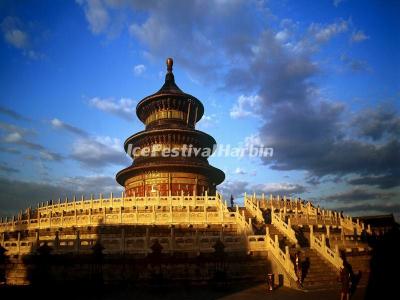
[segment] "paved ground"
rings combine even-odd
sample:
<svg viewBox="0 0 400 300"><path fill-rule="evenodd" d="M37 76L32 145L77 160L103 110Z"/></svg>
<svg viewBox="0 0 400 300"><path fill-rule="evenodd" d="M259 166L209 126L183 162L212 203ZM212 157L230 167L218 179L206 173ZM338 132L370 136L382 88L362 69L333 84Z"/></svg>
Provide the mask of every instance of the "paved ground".
<svg viewBox="0 0 400 300"><path fill-rule="evenodd" d="M272 292L266 292L264 286L258 286L250 288L228 295L224 296L218 299L230 300L243 299L249 300L264 299L283 299L287 300L296 299L302 300L305 299L310 300L314 299L321 300L336 300L340 299L340 294L338 290L324 291L299 291L285 288L281 288ZM358 289L351 299L354 300L359 300L364 299L364 289Z"/></svg>
<svg viewBox="0 0 400 300"><path fill-rule="evenodd" d="M28 298L33 299L50 299L54 300L61 299L84 300L93 299L116 300L145 299L182 300L186 299L195 300L210 300L214 299L227 300L236 300L243 299L248 300L269 299L273 300L278 299L290 300L294 299L305 300L340 300L339 291L335 290L329 291L313 291L308 292L295 290L284 288L280 288L272 292L266 291L265 285L259 285L251 287L242 287L219 289L208 287L183 288L183 287L172 289L154 289L135 287L109 287L101 289L94 286L81 289L76 289L68 284L53 289L49 286L35 290L30 288L0 288L0 296L12 297L16 299ZM364 299L364 289L358 289L351 300L359 300Z"/></svg>
<svg viewBox="0 0 400 300"><path fill-rule="evenodd" d="M285 288L281 288L271 292L266 291L265 285L259 285L257 286L233 290L229 289L225 290L219 290L211 289L206 287L202 288L194 288L180 289L164 291L153 291L139 290L133 291L129 289L124 291L120 291L120 295L105 293L103 299L111 300L112 299L153 299L174 300L181 299L208 300L212 299L231 300L236 300L243 299L247 300L270 299L282 299L286 300L297 299L301 300L305 299L310 300L316 299L317 300L337 300L341 298L338 290L324 291L309 291L309 292ZM354 300L359 300L364 299L364 289L359 289L351 299Z"/></svg>

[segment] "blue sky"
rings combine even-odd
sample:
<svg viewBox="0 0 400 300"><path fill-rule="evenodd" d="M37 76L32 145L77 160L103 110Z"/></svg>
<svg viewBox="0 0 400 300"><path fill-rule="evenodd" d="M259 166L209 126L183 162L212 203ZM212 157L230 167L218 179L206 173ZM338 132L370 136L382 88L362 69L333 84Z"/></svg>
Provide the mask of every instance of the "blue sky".
<svg viewBox="0 0 400 300"><path fill-rule="evenodd" d="M333 207L354 214L400 213L399 193L400 133L399 99L400 95L399 1L323 1L177 1L79 0L73 1L1 1L0 6L1 39L0 44L0 212L8 214L38 202L72 195L120 191L114 179L115 173L130 163L123 151L123 142L127 137L144 128L135 115L135 106L140 99L158 90L164 81L166 57L173 57L176 82L181 89L201 100L205 107L205 115L198 125L199 129L208 132L221 144L242 145L250 142L274 148L274 157L266 159L211 157L210 162L226 172L226 180L219 188L224 194L239 197L244 192L284 194L310 199L324 206Z"/></svg>

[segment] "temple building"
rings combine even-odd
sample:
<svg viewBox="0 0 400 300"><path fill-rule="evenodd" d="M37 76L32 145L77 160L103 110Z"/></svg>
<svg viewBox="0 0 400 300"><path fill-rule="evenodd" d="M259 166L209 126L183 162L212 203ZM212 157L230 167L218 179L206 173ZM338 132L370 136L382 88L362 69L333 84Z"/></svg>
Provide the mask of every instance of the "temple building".
<svg viewBox="0 0 400 300"><path fill-rule="evenodd" d="M374 235L374 228L361 220L349 217L333 210L316 207L309 201L277 195L244 194L243 206L228 205L216 188L224 179L225 173L207 163L217 141L209 135L194 128L205 112L202 103L195 97L182 91L176 84L172 71L173 61L168 58L165 82L159 91L141 100L137 106L137 116L145 125L145 130L130 136L125 143L125 150L133 159L132 165L118 172L115 180L126 189L119 195L101 196L97 198L63 199L39 203L12 217L2 217L0 221L0 283L10 285L24 285L50 281L54 282L96 280L106 283L125 282L146 283L163 280L204 284L220 281L229 282L264 282L269 274L271 288L281 285L308 290L317 289L338 289L337 275L339 271L349 264L363 275L358 284L365 286L368 282L371 248L368 242ZM298 256L308 264L307 272L299 271ZM195 148L204 155L188 155Z"/></svg>
<svg viewBox="0 0 400 300"><path fill-rule="evenodd" d="M124 144L125 150L133 159L133 164L119 172L116 177L117 181L124 187L126 196L154 196L159 195L163 196L174 195L203 195L207 191L209 195L216 195L216 186L224 180L225 176L222 171L209 165L207 158L213 152L206 149L213 150L216 143L213 137L195 129L195 125L203 116L204 108L201 102L195 97L182 91L176 84L172 70L173 64L172 58L167 58L167 71L164 84L158 92L146 97L139 102L136 109L138 118L145 124L146 129L129 137ZM188 153L190 148L198 148L198 155ZM176 154L170 154L174 148Z"/></svg>

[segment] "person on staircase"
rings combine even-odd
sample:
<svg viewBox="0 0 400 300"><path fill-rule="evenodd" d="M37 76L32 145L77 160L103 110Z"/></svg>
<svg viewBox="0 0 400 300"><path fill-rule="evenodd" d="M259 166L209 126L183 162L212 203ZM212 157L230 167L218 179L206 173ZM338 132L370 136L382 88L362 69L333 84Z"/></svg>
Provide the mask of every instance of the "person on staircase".
<svg viewBox="0 0 400 300"><path fill-rule="evenodd" d="M348 300L350 299L351 279L351 274L346 264L344 264L344 265L340 270L340 274L339 274L341 286L341 300Z"/></svg>
<svg viewBox="0 0 400 300"><path fill-rule="evenodd" d="M294 258L295 262L295 272L298 279L297 282L300 287L303 287L302 264L300 255L300 251L297 251Z"/></svg>

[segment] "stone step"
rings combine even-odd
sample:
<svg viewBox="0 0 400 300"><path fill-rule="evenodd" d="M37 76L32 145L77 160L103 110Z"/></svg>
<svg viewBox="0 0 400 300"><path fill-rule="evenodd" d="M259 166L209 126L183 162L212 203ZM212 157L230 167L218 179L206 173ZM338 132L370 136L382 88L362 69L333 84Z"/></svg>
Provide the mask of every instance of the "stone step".
<svg viewBox="0 0 400 300"><path fill-rule="evenodd" d="M306 289L326 289L330 288L337 287L339 284L337 280L337 271L326 262L316 251L309 248L303 248L301 256L302 261L309 260L309 268L305 272L305 277L303 283L303 287Z"/></svg>

